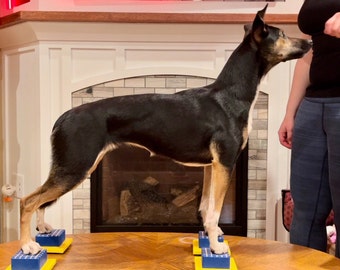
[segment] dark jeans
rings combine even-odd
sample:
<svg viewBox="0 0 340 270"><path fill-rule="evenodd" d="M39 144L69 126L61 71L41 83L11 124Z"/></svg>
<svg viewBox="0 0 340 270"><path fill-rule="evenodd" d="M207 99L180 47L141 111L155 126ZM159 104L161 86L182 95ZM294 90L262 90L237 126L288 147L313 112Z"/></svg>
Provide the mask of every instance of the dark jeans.
<svg viewBox="0 0 340 270"><path fill-rule="evenodd" d="M293 140L291 162L291 190L294 203L294 212L293 219L290 231L290 239L291 243L297 244L325 251L327 246L327 239L325 221L333 207L335 215L335 224L337 228L340 228L340 98L305 98L302 102L298 110L295 120L293 135ZM339 251L340 245L340 230L339 231L336 244L336 256L340 257Z"/></svg>

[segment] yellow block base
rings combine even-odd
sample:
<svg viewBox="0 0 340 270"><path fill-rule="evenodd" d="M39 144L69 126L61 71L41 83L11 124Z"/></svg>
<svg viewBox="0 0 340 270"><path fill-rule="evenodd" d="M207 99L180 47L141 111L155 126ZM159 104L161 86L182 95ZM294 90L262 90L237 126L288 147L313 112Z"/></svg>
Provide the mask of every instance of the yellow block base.
<svg viewBox="0 0 340 270"><path fill-rule="evenodd" d="M237 270L237 266L234 259L232 258L230 258L230 268L203 268L202 265L202 257L198 256L196 256L194 257L195 263L195 270L222 270L220 269L229 270Z"/></svg>
<svg viewBox="0 0 340 270"><path fill-rule="evenodd" d="M56 263L56 259L47 259L47 260L40 270L52 270L54 267ZM11 270L12 269L11 266L9 266L5 269L7 270Z"/></svg>
<svg viewBox="0 0 340 270"><path fill-rule="evenodd" d="M46 249L47 253L54 253L61 254L65 252L71 244L72 244L73 240L72 238L66 238L64 242L59 246L44 246L41 248Z"/></svg>
<svg viewBox="0 0 340 270"><path fill-rule="evenodd" d="M193 255L198 256L200 256L202 253L202 251L200 247L199 248L199 243L198 239L194 239L193 242ZM226 240L223 241L227 244L228 248L229 246L228 241ZM231 254L230 247L228 251L228 252L231 257Z"/></svg>

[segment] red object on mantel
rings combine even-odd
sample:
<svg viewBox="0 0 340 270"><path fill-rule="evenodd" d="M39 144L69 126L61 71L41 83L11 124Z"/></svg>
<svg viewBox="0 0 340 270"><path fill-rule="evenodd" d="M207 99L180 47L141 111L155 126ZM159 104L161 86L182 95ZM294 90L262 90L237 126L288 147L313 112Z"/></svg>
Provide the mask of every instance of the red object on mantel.
<svg viewBox="0 0 340 270"><path fill-rule="evenodd" d="M17 6L24 4L28 2L30 2L30 0L5 0L8 9L12 9Z"/></svg>

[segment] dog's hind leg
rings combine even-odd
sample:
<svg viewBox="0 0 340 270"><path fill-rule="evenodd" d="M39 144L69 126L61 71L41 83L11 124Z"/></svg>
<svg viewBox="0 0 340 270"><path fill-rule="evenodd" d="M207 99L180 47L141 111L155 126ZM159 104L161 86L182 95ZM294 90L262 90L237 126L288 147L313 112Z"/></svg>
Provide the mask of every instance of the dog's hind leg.
<svg viewBox="0 0 340 270"><path fill-rule="evenodd" d="M38 228L40 232L45 232L51 230L51 226L44 223L44 209L51 204L57 200L58 198L74 188L78 184L83 180L84 176L76 175L63 175L53 172L45 183L40 187L36 191L20 200L20 211L21 209L20 230L21 234L20 239L22 251L26 254L35 254L39 252L42 248L37 243L32 240L30 230L30 223L33 213L37 211Z"/></svg>
<svg viewBox="0 0 340 270"><path fill-rule="evenodd" d="M36 213L37 217L37 231L39 231L39 233L48 233L52 231L54 229L49 224L45 223L44 216L45 212L45 208L44 207L40 207L42 208L37 209Z"/></svg>

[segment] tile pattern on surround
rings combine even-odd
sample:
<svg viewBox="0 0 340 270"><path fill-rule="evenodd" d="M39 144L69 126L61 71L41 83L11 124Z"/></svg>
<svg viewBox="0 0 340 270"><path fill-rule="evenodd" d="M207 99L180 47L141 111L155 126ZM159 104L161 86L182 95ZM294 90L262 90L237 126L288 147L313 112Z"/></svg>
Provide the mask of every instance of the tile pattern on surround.
<svg viewBox="0 0 340 270"><path fill-rule="evenodd" d="M253 112L253 129L250 135L249 141L248 188L248 237L265 238L266 202L266 182L267 160L267 138L268 98L266 94L260 93L259 97ZM206 85L214 81L213 79L189 76L165 75L159 75L155 76L146 76L122 79L104 83L74 92L72 95L72 106L75 107L85 103L92 102L101 99L111 97L131 94L154 93L160 93L171 94L186 89ZM73 233L79 233L90 232L90 179L86 179L78 188L73 191Z"/></svg>

